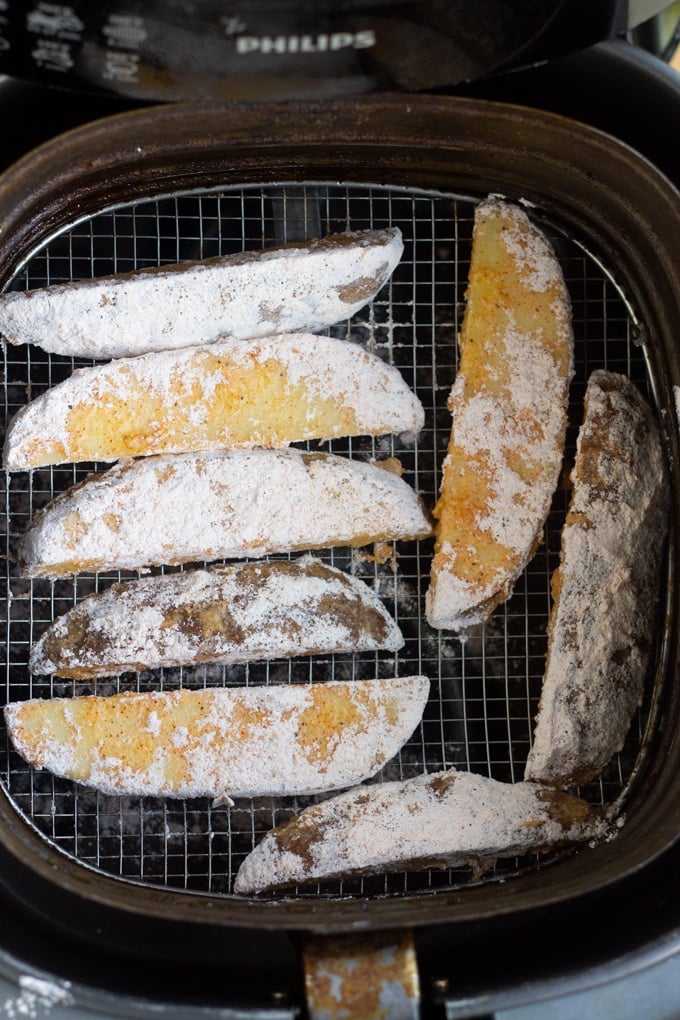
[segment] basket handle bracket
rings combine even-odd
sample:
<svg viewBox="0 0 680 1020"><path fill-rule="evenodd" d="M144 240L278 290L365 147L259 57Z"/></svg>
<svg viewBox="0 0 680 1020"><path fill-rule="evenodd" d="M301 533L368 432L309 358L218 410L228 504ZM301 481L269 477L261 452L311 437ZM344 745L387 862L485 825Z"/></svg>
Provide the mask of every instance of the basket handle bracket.
<svg viewBox="0 0 680 1020"><path fill-rule="evenodd" d="M302 953L307 1007L309 1020L340 1020L349 1016L370 1020L418 1020L420 1013L420 985L414 939L411 930L333 936L311 937L304 944Z"/></svg>

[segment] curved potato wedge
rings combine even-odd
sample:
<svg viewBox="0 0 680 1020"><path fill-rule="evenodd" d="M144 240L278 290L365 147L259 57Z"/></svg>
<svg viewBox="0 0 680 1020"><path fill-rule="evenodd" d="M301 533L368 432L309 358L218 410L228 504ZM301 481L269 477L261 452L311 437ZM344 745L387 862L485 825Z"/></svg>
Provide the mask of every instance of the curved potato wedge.
<svg viewBox="0 0 680 1020"><path fill-rule="evenodd" d="M145 269L113 276L54 285L34 291L8 293L0 296L0 334L12 344L33 343L52 353L101 359L116 358L210 343L221 338L243 339L301 330L313 332L349 317L366 304L387 281L403 253L403 241L398 227L336 234L312 242Z"/></svg>
<svg viewBox="0 0 680 1020"><path fill-rule="evenodd" d="M281 447L303 440L421 430L424 422L424 409L397 369L352 343L308 334L288 334L247 341L229 340L186 350L160 352L81 369L22 408L9 426L3 451L4 465L11 470L23 470L56 463L87 461L110 461L125 457L219 449Z"/></svg>
<svg viewBox="0 0 680 1020"><path fill-rule="evenodd" d="M374 680L263 687L205 689L32 700L10 704L4 709L8 732L16 750L28 763L111 794L181 797L246 797L307 794L349 786L377 772L399 749L419 723L428 695L429 681L423 676Z"/></svg>
<svg viewBox="0 0 680 1020"><path fill-rule="evenodd" d="M343 545L362 545L381 540L425 537L431 533L430 524L414 490L403 479L374 465L329 454L260 449L160 456L122 462L61 494L34 518L18 549L18 562L24 576L58 576L109 569L140 569L152 565L262 556L273 553Z"/></svg>
<svg viewBox="0 0 680 1020"><path fill-rule="evenodd" d="M572 480L573 493L562 535L561 562L552 579L554 603L548 627L549 641L540 705L524 778L562 786L580 785L594 777L623 745L635 711L640 704L652 654L651 640L659 607L661 558L669 522L670 498L658 425L644 399L628 377L598 370L589 379Z"/></svg>
<svg viewBox="0 0 680 1020"><path fill-rule="evenodd" d="M400 648L405 640L376 593L363 582L310 556L291 562L284 560L239 564L144 578L116 585L102 593L89 596L54 622L32 648L29 665L33 673L85 678L117 674L128 671L214 662L229 664L290 656Z"/></svg>
<svg viewBox="0 0 680 1020"><path fill-rule="evenodd" d="M519 207L491 198L477 206L466 308L460 338L460 366L448 401L453 420L438 502L434 510L436 542L426 603L428 623L434 628L463 631L486 620L495 607L510 596L514 584L538 545L560 472L567 424L568 391L573 369L570 302L559 264L546 239Z"/></svg>
<svg viewBox="0 0 680 1020"><path fill-rule="evenodd" d="M234 886L235 893L254 893L312 881L351 877L398 870L452 867L540 850L591 839L604 833L604 826L594 809L581 799L529 783L505 784L473 773L451 770L400 782L373 784L351 790L306 809L283 825L270 831L241 864Z"/></svg>

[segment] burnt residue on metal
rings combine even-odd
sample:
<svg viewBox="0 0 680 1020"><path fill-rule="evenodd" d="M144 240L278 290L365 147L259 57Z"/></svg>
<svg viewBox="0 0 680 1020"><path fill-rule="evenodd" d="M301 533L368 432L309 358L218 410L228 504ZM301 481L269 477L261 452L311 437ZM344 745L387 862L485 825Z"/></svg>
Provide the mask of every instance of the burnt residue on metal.
<svg viewBox="0 0 680 1020"><path fill-rule="evenodd" d="M420 988L415 948L411 932L394 932L311 939L303 946L303 959L307 1008L310 1020L339 1020L350 1017L366 1020L417 1020L420 1015Z"/></svg>

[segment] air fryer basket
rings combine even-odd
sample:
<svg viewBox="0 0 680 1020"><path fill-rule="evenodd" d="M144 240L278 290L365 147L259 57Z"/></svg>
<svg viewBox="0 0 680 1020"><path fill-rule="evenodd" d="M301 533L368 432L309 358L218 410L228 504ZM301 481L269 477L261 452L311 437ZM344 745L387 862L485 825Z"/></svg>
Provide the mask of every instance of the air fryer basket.
<svg viewBox="0 0 680 1020"><path fill-rule="evenodd" d="M0 208L7 224L0 243L0 271L6 286L23 288L319 236L332 231L397 225L405 236L405 254L391 281L369 306L329 332L362 343L399 368L425 404L426 427L421 436L328 442L322 448L360 459L399 457L408 480L432 507L450 426L445 400L454 375L475 202L492 190L527 202L527 210L553 240L573 301L577 356L566 467L572 454L587 375L598 366L629 374L657 408L669 453L669 480L675 487L677 432L672 387L680 378L672 332L680 307L673 263L680 264L678 196L651 165L605 136L547 115L466 100L373 98L313 106L156 109L114 118L64 136L9 172L0 186ZM482 877L467 869L400 874L306 887L269 899L244 900L230 892L238 865L266 831L302 808L309 800L272 799L213 808L209 802L105 797L28 767L8 746L3 756L0 836L11 851L65 888L124 910L195 921L195 900L212 904L212 923L340 931L357 921L379 928L481 917L562 900L618 880L657 857L680 832L680 810L674 778L678 752L671 739L678 708L673 535L657 621L654 666L624 750L581 794L596 805L619 802L627 821L614 841L600 846L500 862ZM120 574L30 583L17 576L12 557L14 543L35 510L94 467L80 464L6 476L6 699L213 684L254 684L426 673L433 684L423 723L380 778L403 778L456 765L510 782L521 779L539 695L545 655L550 575L559 558L559 539L568 493L559 487L540 548L506 605L466 642L429 630L422 617L432 543L399 543L385 551L333 549L320 555L374 585L405 632L405 649L392 653L150 672L87 684L31 676L26 665L30 645L51 621L85 595L120 579ZM76 363L29 347L5 350L5 404L7 420L29 398L69 375Z"/></svg>
<svg viewBox="0 0 680 1020"><path fill-rule="evenodd" d="M390 283L370 306L332 331L365 344L399 367L427 408L427 427L415 440L393 437L322 444L346 456L363 458L399 457L407 479L432 507L451 424L445 401L455 370L456 342L466 280L474 205L470 199L395 188L311 183L276 187L256 185L143 200L99 213L49 240L14 279L28 288L167 261L199 258L283 240L315 237L340 229L399 225L405 238L406 255ZM85 595L123 579L123 575L82 576L57 582L21 580L8 559L10 700L184 686L262 684L424 673L433 681L432 697L422 724L381 778L403 778L452 766L482 772L509 783L520 779L529 744L544 663L550 575L556 566L567 491L561 486L546 531L546 537L508 604L463 644L452 634L434 632L421 617L432 543L392 544L377 561L371 550L331 550L322 556L377 588L403 630L407 646L396 655L390 653L305 659L228 668L223 666L154 671L90 684L29 675L28 648L48 623ZM9 750L4 770L8 792L19 810L52 844L81 862L119 877L176 888L228 895L239 863L268 829L300 810L304 802L289 798L236 803L233 808L211 806L210 802L106 797L29 767ZM596 366L626 372L649 391L650 382L642 348L633 343L634 322L619 290L580 245L551 230L572 292L577 343L574 418L578 416L587 373ZM91 464L43 469L10 477L7 498L10 528L21 533L36 508L92 471ZM73 371L75 361L10 346L5 353L8 413ZM390 894L457 887L470 881L470 870L454 872L428 870L291 891L296 896ZM649 695L633 726L624 751L584 794L596 803L610 804L625 793L648 726L653 724L651 676ZM487 879L505 877L533 862L500 862Z"/></svg>

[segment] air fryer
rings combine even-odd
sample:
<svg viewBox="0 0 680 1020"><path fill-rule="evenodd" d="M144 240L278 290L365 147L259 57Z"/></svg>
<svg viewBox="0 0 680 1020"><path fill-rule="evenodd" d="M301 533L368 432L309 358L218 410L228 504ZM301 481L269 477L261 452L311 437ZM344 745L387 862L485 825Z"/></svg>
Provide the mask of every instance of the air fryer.
<svg viewBox="0 0 680 1020"><path fill-rule="evenodd" d="M182 139L172 144L172 127L153 134L152 112L139 108L148 158L139 172L114 129L113 161L96 168L96 146L108 133L84 142L76 157L85 167L91 143L92 176L69 176L62 151L41 184L41 165L26 180L27 208L14 208L11 226L20 245L5 258L5 281L18 272L28 273L30 284L78 238L77 227L43 247L46 221L98 216L97 209L135 202L139 215L168 216L167 190L149 198L147 180L154 175L180 193L179 215L196 216L185 182L205 192L224 210L269 196L272 214L290 230L315 229L309 211L352 207L378 217L430 216L433 223L469 218L468 199L499 183L513 197L540 198L537 214L573 260L579 244L580 273L587 281L599 259L625 281L593 277L590 285L608 288L605 308L628 320L627 330L652 321L663 334L677 297L664 277L631 290L637 256L627 256L588 204L606 188L559 199L559 164L568 152L569 123L524 116L513 104L550 109L621 137L671 177L676 84L659 60L622 41L609 42L546 63L464 84L434 83L444 105L428 107L425 95L416 130L411 120L402 139L406 160L393 143L398 136L396 99L324 101L234 108L235 169L229 177L226 148L197 123L194 137L177 107ZM473 1016L538 993L545 982L571 989L620 958L642 959L673 939L677 924L677 852L674 808L664 823L661 793L653 814L648 817L650 849L602 881L581 879L569 855L535 871L536 892L513 908L513 877L501 883L506 906L495 910L492 892L480 893L481 909L465 909L468 881L445 888L451 918L440 905L443 898L414 883L411 897L425 900L429 918L413 922L408 901L400 914L390 885L295 902L281 925L266 902L245 907L236 925L206 920L219 905L219 895L199 895L175 911L172 889L156 881L147 903L135 875L110 898L100 890L100 869L87 860L72 864L73 845L61 861L28 809L30 851L22 859L21 840L2 852L5 972L40 972L71 983L78 1003L135 1017L161 1003L166 1016L245 1010L273 1016L300 1015L305 1010L300 953L309 937L413 928L420 976L423 1015ZM107 114L138 107L137 100L5 80L2 92L13 128L13 155L17 156L56 131ZM605 343L612 358L625 358L644 386L654 382L660 414L671 415L675 357L669 340L651 375L635 336L619 337L614 329ZM508 157L505 169L475 148L474 105L446 119L448 97L490 100L491 129L484 142ZM645 741L647 721L666 732L679 711L663 685L638 723L638 743ZM622 201L630 210L615 229L633 230L631 207L658 178L636 163L634 191ZM459 132L461 169L447 186L445 144L440 122ZM366 123L378 133L384 119L393 146L378 154L365 130L357 136L355 124ZM527 163L521 144L542 146L542 167L523 189ZM638 96L668 116L655 122L621 102L621 95ZM653 784L664 766L653 757L631 781ZM663 669L673 672L674 624L666 634ZM597 136L591 153L607 158L607 144ZM427 148L414 170L415 137ZM666 272L674 244L664 239ZM60 188L69 184L76 192L60 200ZM191 154L194 145L201 144L200 166ZM646 209L642 221L662 227ZM253 131L250 151L245 124ZM322 156L317 139L327 139Z"/></svg>

